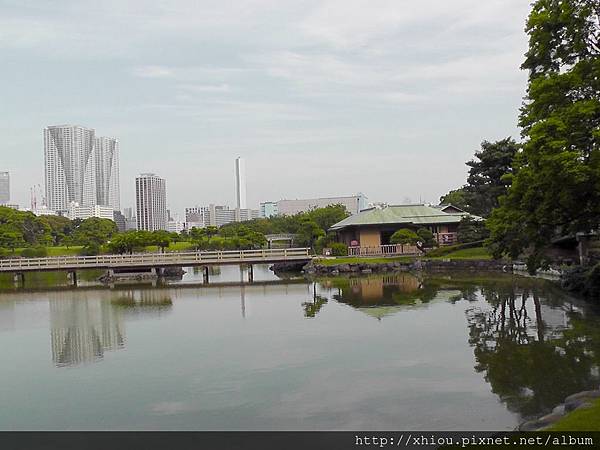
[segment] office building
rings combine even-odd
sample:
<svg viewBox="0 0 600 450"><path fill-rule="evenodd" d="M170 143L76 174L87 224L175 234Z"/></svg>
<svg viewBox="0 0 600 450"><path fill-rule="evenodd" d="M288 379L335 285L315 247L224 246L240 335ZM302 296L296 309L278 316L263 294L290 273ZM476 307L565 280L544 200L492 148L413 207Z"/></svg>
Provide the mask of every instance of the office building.
<svg viewBox="0 0 600 450"><path fill-rule="evenodd" d="M120 195L119 172L119 143L117 139L110 137L95 137L95 144L96 176L96 204L110 206L115 211L120 211Z"/></svg>
<svg viewBox="0 0 600 450"><path fill-rule="evenodd" d="M206 207L194 206L196 207L191 207L185 208L185 221L188 223L192 222L197 223L204 223L204 214L207 209Z"/></svg>
<svg viewBox="0 0 600 450"><path fill-rule="evenodd" d="M278 215L278 203L276 202L263 202L261 203L260 204L260 212L259 214L261 218L269 218Z"/></svg>
<svg viewBox="0 0 600 450"><path fill-rule="evenodd" d="M137 229L151 231L167 229L166 187L166 181L152 173L145 173L136 177L136 207Z"/></svg>
<svg viewBox="0 0 600 450"><path fill-rule="evenodd" d="M113 208L110 206L103 205L83 206L79 205L75 202L72 202L69 206L67 214L67 217L72 220L76 219L80 219L84 220L93 217L103 218L104 219L115 220Z"/></svg>
<svg viewBox="0 0 600 450"><path fill-rule="evenodd" d="M247 209L246 195L245 162L242 158L238 157L235 161L235 180L236 208L241 209Z"/></svg>
<svg viewBox="0 0 600 450"><path fill-rule="evenodd" d="M114 211L119 209L119 147L118 142L115 138L96 137L94 129L73 125L48 126L44 130L45 186L47 207L60 213L68 213L69 205L74 202L83 207L99 205L112 207Z"/></svg>
<svg viewBox="0 0 600 450"><path fill-rule="evenodd" d="M9 172L5 171L6 172L0 172L0 205L7 205L10 201L10 177Z"/></svg>
<svg viewBox="0 0 600 450"><path fill-rule="evenodd" d="M186 224L185 222L176 219L172 219L167 222L167 231L173 233L180 233L184 230L187 229Z"/></svg>
<svg viewBox="0 0 600 450"><path fill-rule="evenodd" d="M113 220L115 223L119 232L123 232L127 231L127 221L125 217L121 211L113 211Z"/></svg>
<svg viewBox="0 0 600 450"><path fill-rule="evenodd" d="M361 211L367 208L367 199L365 195L361 193L352 196L332 197L307 199L281 200L277 202L278 215L293 215L302 212L304 212L319 208L340 204L346 207L346 210L352 215L357 214Z"/></svg>

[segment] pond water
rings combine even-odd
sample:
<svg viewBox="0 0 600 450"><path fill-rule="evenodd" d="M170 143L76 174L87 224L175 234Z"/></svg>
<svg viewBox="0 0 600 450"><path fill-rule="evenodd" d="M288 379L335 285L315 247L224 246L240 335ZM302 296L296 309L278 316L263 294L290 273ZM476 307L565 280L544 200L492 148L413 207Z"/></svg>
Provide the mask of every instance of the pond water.
<svg viewBox="0 0 600 450"><path fill-rule="evenodd" d="M24 287L13 287L10 279L0 280L0 430L132 429L137 430L511 430L522 420L549 411L571 393L598 386L600 382L600 316L546 282L517 276L431 275L392 274L377 276L322 278L313 283L302 278L278 279L265 267L256 267L253 285L235 285L248 276L235 266L211 271L211 286L201 286L202 273L189 269L183 279L170 281L168 285L117 285L111 288L94 285L97 274L80 274L80 288L68 288L65 274L30 277Z"/></svg>

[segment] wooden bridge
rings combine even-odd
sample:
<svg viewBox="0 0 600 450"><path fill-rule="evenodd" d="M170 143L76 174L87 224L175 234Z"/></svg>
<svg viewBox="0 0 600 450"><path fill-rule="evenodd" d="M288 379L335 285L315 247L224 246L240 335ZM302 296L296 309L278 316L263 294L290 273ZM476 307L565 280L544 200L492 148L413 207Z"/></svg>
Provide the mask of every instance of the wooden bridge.
<svg viewBox="0 0 600 450"><path fill-rule="evenodd" d="M75 271L86 269L106 269L110 272L119 271L137 271L150 270L155 273L159 269L170 267L213 266L218 265L248 265L295 261L309 261L311 257L309 248L287 248L285 249L270 249L227 251L193 252L144 253L136 254L85 256L60 256L56 257L0 259L0 273L13 273L23 278L25 272L46 271L66 271L72 273L75 277Z"/></svg>

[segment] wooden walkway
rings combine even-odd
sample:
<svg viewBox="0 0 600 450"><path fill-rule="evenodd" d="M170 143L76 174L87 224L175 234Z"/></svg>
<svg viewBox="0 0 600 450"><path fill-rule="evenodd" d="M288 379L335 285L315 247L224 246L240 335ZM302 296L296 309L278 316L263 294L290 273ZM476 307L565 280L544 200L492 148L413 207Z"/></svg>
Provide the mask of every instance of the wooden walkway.
<svg viewBox="0 0 600 450"><path fill-rule="evenodd" d="M160 268L176 266L180 267L251 264L264 264L293 261L309 261L311 257L309 248L291 248L287 249L272 249L202 252L143 253L130 255L68 256L38 258L22 258L0 259L0 273L18 273L38 271L72 271L86 269L143 269Z"/></svg>

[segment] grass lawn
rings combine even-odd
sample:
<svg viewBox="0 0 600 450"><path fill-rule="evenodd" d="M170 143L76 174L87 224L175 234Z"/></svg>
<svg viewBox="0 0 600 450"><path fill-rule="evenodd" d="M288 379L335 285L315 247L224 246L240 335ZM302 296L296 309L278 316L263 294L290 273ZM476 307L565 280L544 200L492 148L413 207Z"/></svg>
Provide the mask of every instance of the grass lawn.
<svg viewBox="0 0 600 450"><path fill-rule="evenodd" d="M595 401L592 407L579 409L568 414L562 419L556 423L546 431L600 431L600 399Z"/></svg>
<svg viewBox="0 0 600 450"><path fill-rule="evenodd" d="M448 259L446 258L455 259L491 259L491 256L487 250L483 247L476 247L474 248L460 249L442 256L438 257L432 257L432 259Z"/></svg>
<svg viewBox="0 0 600 450"><path fill-rule="evenodd" d="M80 252L83 247L81 246L72 246L68 247L64 246L58 246L54 247L47 247L47 256L51 257L52 256L70 256L74 255L77 256ZM8 252L7 257L9 258L12 256L21 256L21 252L25 249L23 248L16 248L14 254Z"/></svg>

